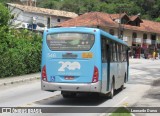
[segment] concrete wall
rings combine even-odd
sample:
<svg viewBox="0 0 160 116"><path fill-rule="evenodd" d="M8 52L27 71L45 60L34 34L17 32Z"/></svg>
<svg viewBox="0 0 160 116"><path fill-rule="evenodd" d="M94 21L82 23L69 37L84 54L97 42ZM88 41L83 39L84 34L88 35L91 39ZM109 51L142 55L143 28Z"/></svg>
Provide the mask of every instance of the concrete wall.
<svg viewBox="0 0 160 116"><path fill-rule="evenodd" d="M22 28L20 27L24 28L24 24L25 26L26 24L25 29L28 24L32 24L33 20L33 16L36 20L34 21L37 23L41 23L45 25L47 28L47 21L49 17L50 19L50 27L56 26L58 23L65 21L69 19L72 19L67 17L52 16L50 15L37 13L25 12L17 8L13 8L12 6L7 7L10 9L11 13L11 14L15 16L14 20L11 22L13 22L12 24L17 26L17 28ZM60 22L58 22L58 19L60 19ZM40 29L41 30L39 26L38 29Z"/></svg>

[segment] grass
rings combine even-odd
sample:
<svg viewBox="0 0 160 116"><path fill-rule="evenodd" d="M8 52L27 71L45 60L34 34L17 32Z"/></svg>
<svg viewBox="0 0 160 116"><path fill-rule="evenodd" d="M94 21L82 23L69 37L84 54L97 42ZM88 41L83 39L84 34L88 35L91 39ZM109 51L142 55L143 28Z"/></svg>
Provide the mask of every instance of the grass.
<svg viewBox="0 0 160 116"><path fill-rule="evenodd" d="M121 107L117 108L114 112L109 115L110 116L132 116L129 110L124 107Z"/></svg>

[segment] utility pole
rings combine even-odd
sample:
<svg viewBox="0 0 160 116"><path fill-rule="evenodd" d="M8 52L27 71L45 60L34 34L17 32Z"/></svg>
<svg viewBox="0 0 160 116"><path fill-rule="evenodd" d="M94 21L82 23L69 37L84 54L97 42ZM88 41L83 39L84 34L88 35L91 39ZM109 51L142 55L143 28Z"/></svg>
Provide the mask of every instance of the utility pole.
<svg viewBox="0 0 160 116"><path fill-rule="evenodd" d="M118 24L119 22L118 29L118 38L121 38L121 13L119 13L119 20Z"/></svg>
<svg viewBox="0 0 160 116"><path fill-rule="evenodd" d="M126 6L119 6L119 21L118 24L119 22L118 29L118 38L123 39L123 35L124 31L123 33L124 29L124 25L122 23L122 8L124 13L124 9L128 7Z"/></svg>
<svg viewBox="0 0 160 116"><path fill-rule="evenodd" d="M27 3L28 6L32 6L32 0L28 0Z"/></svg>
<svg viewBox="0 0 160 116"><path fill-rule="evenodd" d="M35 0L35 8L36 6L37 0Z"/></svg>
<svg viewBox="0 0 160 116"><path fill-rule="evenodd" d="M119 22L118 29L118 38L121 39L122 39L121 36L121 8L123 7L119 7L120 11L119 9L119 20L118 24Z"/></svg>

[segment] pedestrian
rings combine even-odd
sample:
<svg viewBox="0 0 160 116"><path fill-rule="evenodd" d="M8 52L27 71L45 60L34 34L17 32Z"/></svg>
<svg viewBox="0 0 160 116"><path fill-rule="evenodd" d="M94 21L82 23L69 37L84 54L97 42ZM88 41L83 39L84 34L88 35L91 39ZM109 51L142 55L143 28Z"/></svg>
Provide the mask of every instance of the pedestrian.
<svg viewBox="0 0 160 116"><path fill-rule="evenodd" d="M157 58L160 59L160 53L157 53Z"/></svg>
<svg viewBox="0 0 160 116"><path fill-rule="evenodd" d="M156 53L157 52L153 51L153 57L152 55L153 59L154 60L156 56Z"/></svg>

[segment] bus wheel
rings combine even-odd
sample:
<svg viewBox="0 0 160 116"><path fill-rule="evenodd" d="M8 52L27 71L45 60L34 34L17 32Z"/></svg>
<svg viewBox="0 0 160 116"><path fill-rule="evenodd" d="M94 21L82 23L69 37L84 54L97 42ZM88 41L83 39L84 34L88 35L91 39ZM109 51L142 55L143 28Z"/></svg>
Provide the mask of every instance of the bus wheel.
<svg viewBox="0 0 160 116"><path fill-rule="evenodd" d="M124 79L122 86L121 86L120 90L123 90L124 89L124 85L126 82L126 73Z"/></svg>
<svg viewBox="0 0 160 116"><path fill-rule="evenodd" d="M111 89L109 96L109 97L111 100L114 96L114 80L112 80Z"/></svg>

